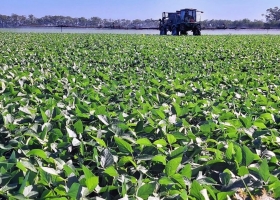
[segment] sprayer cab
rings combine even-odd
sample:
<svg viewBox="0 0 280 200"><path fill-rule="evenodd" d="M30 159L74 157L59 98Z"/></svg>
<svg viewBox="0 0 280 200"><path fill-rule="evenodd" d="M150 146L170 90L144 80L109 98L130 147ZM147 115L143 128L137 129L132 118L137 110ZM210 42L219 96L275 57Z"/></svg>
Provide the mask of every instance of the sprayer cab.
<svg viewBox="0 0 280 200"><path fill-rule="evenodd" d="M180 13L181 21L187 23L185 22L190 23L188 22L192 23L195 23L196 21L196 9L184 9L180 10Z"/></svg>

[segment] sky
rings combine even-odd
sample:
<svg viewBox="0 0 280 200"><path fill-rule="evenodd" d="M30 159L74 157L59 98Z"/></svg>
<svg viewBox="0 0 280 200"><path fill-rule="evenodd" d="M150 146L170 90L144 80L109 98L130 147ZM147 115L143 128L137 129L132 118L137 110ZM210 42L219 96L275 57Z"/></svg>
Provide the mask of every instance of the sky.
<svg viewBox="0 0 280 200"><path fill-rule="evenodd" d="M1 0L0 9L0 14L7 15L15 14L29 16L27 15L32 14L36 17L42 17L46 15L58 15L76 17L83 17L87 18L94 17L99 17L103 19L127 19L131 20L135 19L139 19L143 20L148 19L157 19L161 18L161 13L165 11L168 12L173 12L185 8L195 8L204 12L198 17L202 20L220 19L235 20L245 19L246 18L252 20L265 20L265 17L261 15L266 13L266 9L275 7L276 6L280 7L280 0L191 0L193 1L187 0Z"/></svg>

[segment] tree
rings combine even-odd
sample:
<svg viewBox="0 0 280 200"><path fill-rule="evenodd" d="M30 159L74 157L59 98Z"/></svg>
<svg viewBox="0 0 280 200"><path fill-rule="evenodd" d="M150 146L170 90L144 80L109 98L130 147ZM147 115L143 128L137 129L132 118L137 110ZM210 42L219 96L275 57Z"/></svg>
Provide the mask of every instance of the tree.
<svg viewBox="0 0 280 200"><path fill-rule="evenodd" d="M6 27L6 25L8 21L9 16L4 15L0 15L0 27L2 28Z"/></svg>
<svg viewBox="0 0 280 200"><path fill-rule="evenodd" d="M87 19L83 17L79 17L81 18L78 18L78 25L81 26L87 26Z"/></svg>
<svg viewBox="0 0 280 200"><path fill-rule="evenodd" d="M267 22L271 22L280 21L280 8L276 7L272 8L270 8L266 10L267 14L265 15Z"/></svg>
<svg viewBox="0 0 280 200"><path fill-rule="evenodd" d="M35 24L36 23L36 19L34 15L30 14L29 16L28 14L28 20L29 24Z"/></svg>
<svg viewBox="0 0 280 200"><path fill-rule="evenodd" d="M111 28L113 24L111 23L113 23L111 19L103 19L101 25L102 23L102 27L107 28Z"/></svg>
<svg viewBox="0 0 280 200"><path fill-rule="evenodd" d="M27 19L26 16L22 15L19 15L18 18L18 24L20 25L24 25L25 24Z"/></svg>
<svg viewBox="0 0 280 200"><path fill-rule="evenodd" d="M11 16L11 20L12 26L13 26L17 27L19 24L19 15L13 13Z"/></svg>
<svg viewBox="0 0 280 200"><path fill-rule="evenodd" d="M89 25L95 27L97 27L101 24L102 20L101 18L97 17L92 17L87 21L89 21Z"/></svg>

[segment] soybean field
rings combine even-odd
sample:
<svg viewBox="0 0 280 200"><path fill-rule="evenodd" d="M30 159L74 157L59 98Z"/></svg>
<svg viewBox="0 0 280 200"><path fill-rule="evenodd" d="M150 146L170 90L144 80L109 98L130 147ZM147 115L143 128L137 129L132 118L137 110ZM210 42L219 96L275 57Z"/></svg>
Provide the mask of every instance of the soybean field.
<svg viewBox="0 0 280 200"><path fill-rule="evenodd" d="M171 36L100 34L1 33L0 37L0 197L8 199L119 199L125 200L194 199L216 200L239 199L280 198L280 35L229 35L196 37L192 36Z"/></svg>

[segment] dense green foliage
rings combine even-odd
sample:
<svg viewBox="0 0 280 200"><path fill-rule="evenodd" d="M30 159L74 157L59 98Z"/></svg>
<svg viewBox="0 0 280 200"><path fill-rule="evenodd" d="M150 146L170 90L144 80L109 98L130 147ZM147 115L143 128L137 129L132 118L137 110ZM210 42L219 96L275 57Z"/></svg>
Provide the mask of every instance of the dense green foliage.
<svg viewBox="0 0 280 200"><path fill-rule="evenodd" d="M246 193L253 195L263 189L270 192L273 197L280 198L279 162L280 156L280 36L217 36L183 37L132 35L43 34L28 34L0 33L0 110L0 194L5 197L13 197L19 199L72 199L98 197L106 199L135 199L139 197L143 199L215 199L222 200L234 195L237 190L244 188Z"/></svg>

